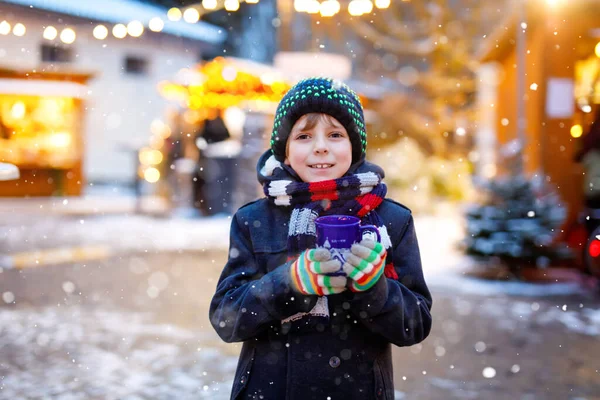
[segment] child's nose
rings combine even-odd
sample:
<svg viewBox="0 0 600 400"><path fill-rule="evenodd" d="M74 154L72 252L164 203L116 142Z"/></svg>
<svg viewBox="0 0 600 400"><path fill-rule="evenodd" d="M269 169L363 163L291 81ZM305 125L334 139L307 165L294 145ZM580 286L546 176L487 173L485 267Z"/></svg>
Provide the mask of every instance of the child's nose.
<svg viewBox="0 0 600 400"><path fill-rule="evenodd" d="M327 143L324 137L317 137L315 141L314 151L319 154L328 152Z"/></svg>

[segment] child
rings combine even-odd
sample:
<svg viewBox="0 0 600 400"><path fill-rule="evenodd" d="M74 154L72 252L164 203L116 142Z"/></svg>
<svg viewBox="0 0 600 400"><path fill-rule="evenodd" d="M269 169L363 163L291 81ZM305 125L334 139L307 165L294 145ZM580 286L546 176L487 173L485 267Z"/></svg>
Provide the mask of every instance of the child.
<svg viewBox="0 0 600 400"><path fill-rule="evenodd" d="M231 395L231 399L345 399L394 399L391 344L409 346L420 342L428 336L432 321L430 311L432 300L423 277L418 245L410 210L385 197L386 187L381 181L384 175L381 169L365 160L367 141L362 106L356 94L344 84L326 78L311 78L299 82L284 96L277 109L270 149L260 158L257 168L259 182L263 185L266 197L241 207L232 219L229 256L210 306L210 321L220 337L227 342L243 342ZM344 214L360 217L362 224L377 225L381 235L381 244L366 238L354 245L343 266L331 258L328 250L315 248L315 220L319 215ZM342 268L346 276L327 275Z"/></svg>

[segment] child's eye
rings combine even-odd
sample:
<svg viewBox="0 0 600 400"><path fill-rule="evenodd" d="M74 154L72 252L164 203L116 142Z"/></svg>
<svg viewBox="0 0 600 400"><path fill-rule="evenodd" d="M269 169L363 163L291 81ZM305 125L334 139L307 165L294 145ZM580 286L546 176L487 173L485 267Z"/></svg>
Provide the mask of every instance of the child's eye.
<svg viewBox="0 0 600 400"><path fill-rule="evenodd" d="M337 138L344 137L344 134L341 132L333 132L329 135L332 137Z"/></svg>
<svg viewBox="0 0 600 400"><path fill-rule="evenodd" d="M303 140L309 138L309 135L307 134L299 134L296 136L296 140Z"/></svg>

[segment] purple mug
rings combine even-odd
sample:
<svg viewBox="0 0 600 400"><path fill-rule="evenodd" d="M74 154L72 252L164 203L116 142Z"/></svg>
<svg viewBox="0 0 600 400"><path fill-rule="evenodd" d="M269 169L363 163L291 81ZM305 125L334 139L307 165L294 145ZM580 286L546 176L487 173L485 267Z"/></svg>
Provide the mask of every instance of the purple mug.
<svg viewBox="0 0 600 400"><path fill-rule="evenodd" d="M343 264L345 261L345 255L350 249L352 244L360 242L366 234L376 235L378 243L381 241L380 234L376 226L368 225L361 226L359 218L353 216L339 215L321 216L315 220L316 230L317 246L330 249L333 258L337 259ZM333 275L342 275L344 271L339 271Z"/></svg>

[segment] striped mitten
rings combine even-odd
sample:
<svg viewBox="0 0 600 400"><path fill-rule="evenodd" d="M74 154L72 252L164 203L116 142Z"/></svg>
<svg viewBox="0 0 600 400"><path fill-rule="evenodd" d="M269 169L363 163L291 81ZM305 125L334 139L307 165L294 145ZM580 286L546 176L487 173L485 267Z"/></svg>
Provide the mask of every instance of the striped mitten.
<svg viewBox="0 0 600 400"><path fill-rule="evenodd" d="M366 239L362 241L358 244L354 244L351 249L351 253L346 256L346 261L342 267L349 279L349 287L352 291L357 292L366 291L375 285L382 275L384 271L384 265L387 253L381 243Z"/></svg>
<svg viewBox="0 0 600 400"><path fill-rule="evenodd" d="M345 276L328 276L327 274L339 271L341 266L340 261L331 258L329 250L322 248L317 249L309 249L300 254L297 260L291 264L291 271L292 281L295 289L299 292L306 295L318 295L320 296L341 293L346 289L346 282L347 280Z"/></svg>

